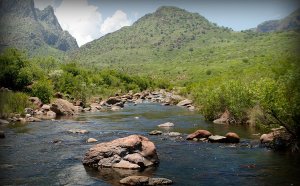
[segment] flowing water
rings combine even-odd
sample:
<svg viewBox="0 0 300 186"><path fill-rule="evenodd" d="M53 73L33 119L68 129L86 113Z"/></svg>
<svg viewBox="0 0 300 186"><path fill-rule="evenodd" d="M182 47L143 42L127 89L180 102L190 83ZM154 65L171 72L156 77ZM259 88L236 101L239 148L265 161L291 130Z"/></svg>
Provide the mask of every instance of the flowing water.
<svg viewBox="0 0 300 186"><path fill-rule="evenodd" d="M85 143L88 138L95 138L100 142L104 142L134 134L146 135L156 146L160 162L158 167L135 174L169 178L174 181L174 185L278 185L300 185L300 157L291 154L274 152L264 148L260 148L257 144L257 136L253 135L258 132L245 127L237 126L218 125L206 122L201 115L175 106L163 106L151 103L146 103L135 106L129 105L119 112L98 112L81 114L77 118L31 123L24 125L16 124L0 129L5 131L6 139L0 139L0 185L111 185L117 185L120 178L119 174L110 170L100 172L83 166L81 160L88 149L95 144ZM159 128L165 132L175 131L182 133L182 138L198 129L206 129L215 134L224 135L229 131L238 133L241 138L241 143L235 146L231 144L208 143L189 141L167 136L149 136L147 132L158 129L157 125L166 122L173 122L176 126L168 130ZM90 132L86 134L75 134L66 132L71 129L84 129Z"/></svg>

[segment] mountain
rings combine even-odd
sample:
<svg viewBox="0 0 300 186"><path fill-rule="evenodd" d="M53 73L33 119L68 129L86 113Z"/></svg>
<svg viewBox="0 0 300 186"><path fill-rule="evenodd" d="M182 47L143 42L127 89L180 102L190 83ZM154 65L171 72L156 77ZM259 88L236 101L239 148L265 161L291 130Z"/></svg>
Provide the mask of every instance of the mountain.
<svg viewBox="0 0 300 186"><path fill-rule="evenodd" d="M138 20L131 26L125 27L115 32L106 35L98 39L84 45L78 49L69 53L69 57L81 64L94 68L94 67L115 69L130 74L150 76L156 78L167 79L176 84L181 83L186 87L186 82L194 82L220 76L224 74L233 74L233 78L237 74L243 74L245 70L255 73L262 68L268 68L274 64L274 60L279 60L288 55L294 56L298 54L299 33L292 31L277 33L262 33L251 31L239 32L235 32L228 28L220 27L210 22L202 16L196 13L191 13L180 8L163 6L159 8L153 13L148 14Z"/></svg>
<svg viewBox="0 0 300 186"><path fill-rule="evenodd" d="M0 49L2 50L7 47L15 47L19 49L27 50L30 55L54 55L61 54L67 51L73 50L78 48L77 42L67 31L63 31L54 13L53 7L49 6L43 10L35 9L33 0L0 0L0 21L1 25L0 32Z"/></svg>
<svg viewBox="0 0 300 186"><path fill-rule="evenodd" d="M103 65L113 63L120 63L124 62L128 63L135 62L146 62L174 58L178 52L191 49L194 47L199 46L199 42L204 45L210 45L217 41L221 40L225 37L230 37L231 33L231 29L218 27L216 24L211 23L206 19L197 13L191 13L176 7L163 6L159 8L153 13L145 15L137 21L131 26L125 27L113 33L108 34L83 46L71 55L72 56L79 61L84 61L85 64L96 64Z"/></svg>
<svg viewBox="0 0 300 186"><path fill-rule="evenodd" d="M258 25L256 31L261 32L266 32L283 31L292 30L296 30L300 29L300 9L298 9L292 13L288 16L280 20L274 20L263 22L262 24Z"/></svg>

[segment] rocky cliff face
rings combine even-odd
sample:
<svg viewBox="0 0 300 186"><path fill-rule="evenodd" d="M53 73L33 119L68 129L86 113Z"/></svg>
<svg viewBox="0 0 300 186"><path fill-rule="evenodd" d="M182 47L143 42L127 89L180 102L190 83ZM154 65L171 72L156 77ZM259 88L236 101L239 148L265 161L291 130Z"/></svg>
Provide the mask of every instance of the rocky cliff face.
<svg viewBox="0 0 300 186"><path fill-rule="evenodd" d="M300 28L300 9L299 9L295 11L288 16L280 20L274 20L263 22L262 24L258 25L256 31L261 32L269 32L280 31L295 30L299 30Z"/></svg>
<svg viewBox="0 0 300 186"><path fill-rule="evenodd" d="M71 50L78 48L77 42L67 31L63 31L54 13L53 7L49 6L43 10L41 10L34 8L34 0L0 0L0 16L1 14L0 22L1 26L0 31L0 48L2 49L8 47L15 47L19 49L27 50L30 55L43 54L41 55L59 53Z"/></svg>

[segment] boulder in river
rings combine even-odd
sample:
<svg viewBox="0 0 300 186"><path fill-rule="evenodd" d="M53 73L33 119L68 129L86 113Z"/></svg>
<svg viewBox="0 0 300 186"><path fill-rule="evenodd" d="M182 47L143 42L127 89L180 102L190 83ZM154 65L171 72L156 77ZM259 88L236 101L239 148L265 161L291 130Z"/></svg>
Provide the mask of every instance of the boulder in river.
<svg viewBox="0 0 300 186"><path fill-rule="evenodd" d="M267 147L277 150L282 150L286 149L290 146L292 137L291 134L288 133L285 128L281 126L282 127L277 128L273 128L271 133L261 135L260 140L261 144Z"/></svg>
<svg viewBox="0 0 300 186"><path fill-rule="evenodd" d="M152 178L145 176L129 176L120 180L120 183L126 185L135 185L133 186L140 185L147 186L164 185L168 185L173 183L172 180L164 178Z"/></svg>
<svg viewBox="0 0 300 186"><path fill-rule="evenodd" d="M203 138L207 138L212 135L209 131L205 130L198 130L193 133L188 135L186 139L189 140L193 140L194 138L198 139Z"/></svg>
<svg viewBox="0 0 300 186"><path fill-rule="evenodd" d="M91 143L96 142L99 141L94 138L89 138L87 141L87 143Z"/></svg>
<svg viewBox="0 0 300 186"><path fill-rule="evenodd" d="M94 146L87 151L83 159L83 164L88 166L93 167L100 169L104 167L118 168L125 169L143 169L147 167L155 165L159 163L159 160L156 152L156 148L154 144L147 138L139 135L132 135L127 137L121 138L108 142L100 143Z"/></svg>
<svg viewBox="0 0 300 186"><path fill-rule="evenodd" d="M30 101L36 106L39 108L43 105L43 104L39 98L37 97L30 97L29 100Z"/></svg>
<svg viewBox="0 0 300 186"><path fill-rule="evenodd" d="M50 109L58 115L75 115L76 111L76 109L74 105L68 101L63 99L57 99L51 104L51 108Z"/></svg>
<svg viewBox="0 0 300 186"><path fill-rule="evenodd" d="M4 124L5 125L10 123L6 120L0 119L0 124Z"/></svg>
<svg viewBox="0 0 300 186"><path fill-rule="evenodd" d="M34 115L34 110L31 108L25 108L24 111L25 115L26 114Z"/></svg>
<svg viewBox="0 0 300 186"><path fill-rule="evenodd" d="M170 122L168 122L158 125L158 127L174 127L174 124Z"/></svg>
<svg viewBox="0 0 300 186"><path fill-rule="evenodd" d="M188 99L186 99L181 101L176 105L179 106L185 106L193 104L192 103L192 101Z"/></svg>
<svg viewBox="0 0 300 186"><path fill-rule="evenodd" d="M228 124L229 123L230 115L229 111L227 110L225 110L225 111L221 116L220 118L214 120L213 123L220 124Z"/></svg>
<svg viewBox="0 0 300 186"><path fill-rule="evenodd" d="M226 138L226 142L231 143L239 143L240 139L240 138L236 133L232 132L228 132L225 136Z"/></svg>
<svg viewBox="0 0 300 186"><path fill-rule="evenodd" d="M208 137L208 141L213 143L214 142L221 143L225 143L227 139L226 138L226 137L218 135L213 135Z"/></svg>
<svg viewBox="0 0 300 186"><path fill-rule="evenodd" d="M50 105L44 104L41 108L42 110L46 111L50 110Z"/></svg>
<svg viewBox="0 0 300 186"><path fill-rule="evenodd" d="M106 104L111 105L113 105L117 103L123 101L118 97L111 97L107 99Z"/></svg>
<svg viewBox="0 0 300 186"><path fill-rule="evenodd" d="M56 117L56 113L50 110L51 111L49 111L46 113L47 119L55 119Z"/></svg>

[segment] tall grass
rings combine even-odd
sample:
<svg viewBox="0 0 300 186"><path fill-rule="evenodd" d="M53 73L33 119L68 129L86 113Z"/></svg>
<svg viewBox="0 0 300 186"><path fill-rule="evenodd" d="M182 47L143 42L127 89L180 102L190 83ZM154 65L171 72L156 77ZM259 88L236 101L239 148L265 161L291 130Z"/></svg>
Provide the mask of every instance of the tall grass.
<svg viewBox="0 0 300 186"><path fill-rule="evenodd" d="M6 118L10 116L10 114L15 113L21 114L24 113L24 109L31 106L31 104L28 100L28 95L24 93L20 92L2 91L0 93L0 117L2 118Z"/></svg>

